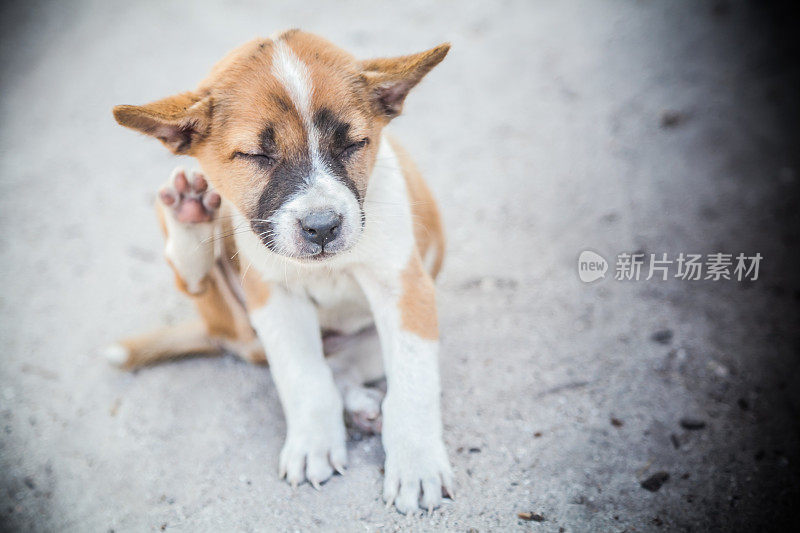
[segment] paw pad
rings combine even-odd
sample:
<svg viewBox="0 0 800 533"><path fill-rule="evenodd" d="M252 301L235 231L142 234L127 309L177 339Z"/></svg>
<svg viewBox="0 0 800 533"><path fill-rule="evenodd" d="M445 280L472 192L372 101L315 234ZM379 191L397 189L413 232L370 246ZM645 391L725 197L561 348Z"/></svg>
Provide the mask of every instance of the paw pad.
<svg viewBox="0 0 800 533"><path fill-rule="evenodd" d="M182 168L176 168L167 183L159 189L159 198L163 205L171 211L176 220L183 223L199 223L212 221L221 204L221 196L215 191L209 190L209 185L203 174L198 171L193 171L191 181L187 178L186 173Z"/></svg>

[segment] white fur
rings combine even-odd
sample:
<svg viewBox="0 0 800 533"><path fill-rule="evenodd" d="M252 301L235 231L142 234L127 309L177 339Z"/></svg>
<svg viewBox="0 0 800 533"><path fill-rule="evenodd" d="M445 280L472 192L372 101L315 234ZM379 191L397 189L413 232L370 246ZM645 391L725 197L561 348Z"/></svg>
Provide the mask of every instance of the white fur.
<svg viewBox="0 0 800 533"><path fill-rule="evenodd" d="M385 272L363 268L357 276L371 304L381 342L388 389L383 404L383 422L382 439L386 455L384 485L384 498L387 503L394 503L398 510L405 514L416 510L420 501L423 508L431 510L440 504L442 485L452 494L452 472L442 438L438 357L438 341L427 340L401 329L397 301L399 296L396 284L385 276Z"/></svg>
<svg viewBox="0 0 800 533"><path fill-rule="evenodd" d="M422 258L424 268L428 273L432 273L438 259L438 249L434 246L430 246L427 250Z"/></svg>
<svg viewBox="0 0 800 533"><path fill-rule="evenodd" d="M321 275L308 275L304 281L304 288L309 297L315 302L321 327L326 330L338 332L347 335L353 335L371 325L373 320L368 302L356 280L345 271L336 271L332 273L325 273Z"/></svg>
<svg viewBox="0 0 800 533"><path fill-rule="evenodd" d="M204 223L182 224L168 214L165 218L168 235L165 248L165 254L185 282L190 293L198 293L201 289L201 283L212 267L215 259L214 252L214 226L212 222Z"/></svg>
<svg viewBox="0 0 800 533"><path fill-rule="evenodd" d="M295 486L305 479L316 486L328 479L335 469L341 471L346 463L345 431L342 417L343 406L330 369L325 363L315 309L304 295L299 295L279 286L273 286L267 304L251 313L251 320L266 351L271 371L285 414L287 425L287 438L280 455L279 475Z"/></svg>
<svg viewBox="0 0 800 533"><path fill-rule="evenodd" d="M324 247L326 252L335 253L348 249L358 240L361 232L361 217L359 204L353 192L340 181L330 175L318 173L304 189L282 205L270 218L274 231L273 241L277 249L283 253L297 257L309 256L320 252L320 246L306 241L302 235L298 220L315 211L332 211L343 218L338 236Z"/></svg>
<svg viewBox="0 0 800 533"><path fill-rule="evenodd" d="M341 422L341 402L323 359L319 336L320 318L343 302L357 319L366 315L365 303L369 304L379 333L389 390L383 404L383 441L386 452L384 498L404 513L415 511L420 502L424 508L432 509L440 504L442 485L452 492L452 474L443 441L439 397L438 342L424 339L401 328L398 300L402 292L400 277L414 250L413 222L407 190L396 156L384 139L377 155L381 162L371 176L364 204L366 221L362 236L354 247L323 262L303 262L274 253L265 247L253 232L236 233L236 241L242 256L276 288L265 307L252 313L251 318L267 352L278 391L286 411L289 433L281 460L291 481L302 475L302 456L315 457L323 449L340 445L339 427L334 418ZM320 461L314 458L315 469L311 474L319 482ZM316 313L309 296L321 307ZM332 287L329 291L319 289L326 282ZM238 223L245 221L240 215L236 215Z"/></svg>
<svg viewBox="0 0 800 533"><path fill-rule="evenodd" d="M384 488L384 499L395 504L398 510L405 513L414 511L420 503L427 510L440 505L442 485L452 494L452 472L442 438L438 360L438 342L424 339L402 329L398 301L401 294L400 274L407 266L414 247L413 221L408 193L397 158L387 141L383 141L378 156L382 164L371 178L366 200L367 222L359 251L361 261L354 269L354 275L359 282L371 306L381 342L388 389L383 405L383 442L386 453Z"/></svg>

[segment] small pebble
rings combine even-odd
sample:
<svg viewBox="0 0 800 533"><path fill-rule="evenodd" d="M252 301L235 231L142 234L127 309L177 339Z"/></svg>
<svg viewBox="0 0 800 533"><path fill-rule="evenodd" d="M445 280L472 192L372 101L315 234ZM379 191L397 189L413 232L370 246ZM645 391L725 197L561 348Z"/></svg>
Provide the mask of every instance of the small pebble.
<svg viewBox="0 0 800 533"><path fill-rule="evenodd" d="M669 110L662 113L660 123L662 128L666 129L669 128L673 128L679 125L686 120L686 115L678 111L673 110Z"/></svg>
<svg viewBox="0 0 800 533"><path fill-rule="evenodd" d="M716 375L721 378L726 378L730 374L730 370L724 365L714 360L710 360L707 364L708 368Z"/></svg>
<svg viewBox="0 0 800 533"><path fill-rule="evenodd" d="M520 512L516 514L520 519L528 521L542 522L546 519L540 514L532 512Z"/></svg>
<svg viewBox="0 0 800 533"><path fill-rule="evenodd" d="M737 404L739 408L743 411L745 411L749 410L749 403L746 398L741 397L737 400Z"/></svg>
<svg viewBox="0 0 800 533"><path fill-rule="evenodd" d="M649 477L645 480L640 483L641 487L651 492L655 492L659 490L662 486L670 477L668 473L664 471L660 471L655 473Z"/></svg>
<svg viewBox="0 0 800 533"><path fill-rule="evenodd" d="M691 418L682 418L679 422L681 426L685 429L690 430L698 430L705 429L706 425L705 421L697 419Z"/></svg>
<svg viewBox="0 0 800 533"><path fill-rule="evenodd" d="M651 340L661 344L668 344L672 340L673 336L673 331L669 329L664 329L657 331L651 335Z"/></svg>

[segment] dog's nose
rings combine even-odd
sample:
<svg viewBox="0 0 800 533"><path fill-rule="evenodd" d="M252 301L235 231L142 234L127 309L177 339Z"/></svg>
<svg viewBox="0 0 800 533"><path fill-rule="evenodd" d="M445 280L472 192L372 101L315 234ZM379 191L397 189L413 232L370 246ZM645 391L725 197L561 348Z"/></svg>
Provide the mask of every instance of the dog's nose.
<svg viewBox="0 0 800 533"><path fill-rule="evenodd" d="M337 237L340 231L341 225L341 216L331 211L325 211L321 212L313 212L299 220L303 235L307 241L323 246Z"/></svg>

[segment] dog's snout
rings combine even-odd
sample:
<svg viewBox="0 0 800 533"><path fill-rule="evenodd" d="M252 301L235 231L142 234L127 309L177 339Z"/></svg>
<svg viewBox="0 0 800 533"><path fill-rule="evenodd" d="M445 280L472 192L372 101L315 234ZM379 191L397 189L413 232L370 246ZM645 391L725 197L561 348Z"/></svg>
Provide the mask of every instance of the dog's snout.
<svg viewBox="0 0 800 533"><path fill-rule="evenodd" d="M328 243L334 240L340 233L342 217L338 214L331 211L324 211L322 212L312 212L299 220L304 238L310 242L317 244L323 247Z"/></svg>

